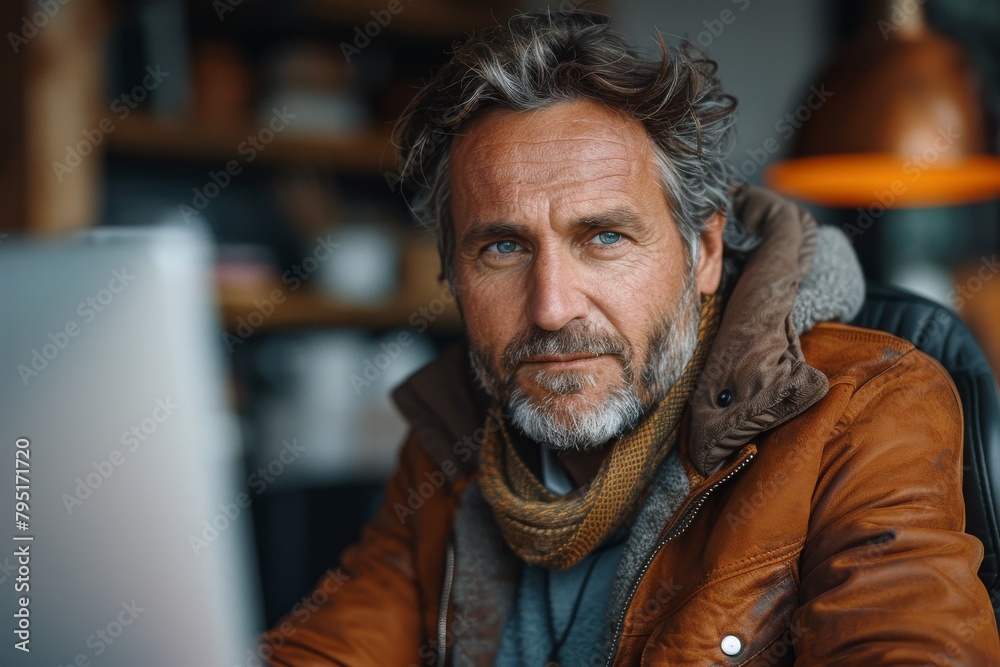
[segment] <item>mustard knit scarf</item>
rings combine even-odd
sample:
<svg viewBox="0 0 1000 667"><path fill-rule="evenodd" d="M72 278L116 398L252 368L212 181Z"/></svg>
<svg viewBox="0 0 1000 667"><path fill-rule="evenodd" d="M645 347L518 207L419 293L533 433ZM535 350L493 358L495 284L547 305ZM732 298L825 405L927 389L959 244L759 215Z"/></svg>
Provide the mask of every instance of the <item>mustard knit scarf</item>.
<svg viewBox="0 0 1000 667"><path fill-rule="evenodd" d="M491 507L507 543L521 560L534 565L563 570L576 564L620 527L633 519L651 486L660 464L676 444L682 412L702 370L721 317L720 297L706 294L702 299L697 346L681 376L655 410L634 431L619 438L590 482L562 497L554 495L536 477L517 453L504 426L488 433L480 453L479 467L481 492Z"/></svg>

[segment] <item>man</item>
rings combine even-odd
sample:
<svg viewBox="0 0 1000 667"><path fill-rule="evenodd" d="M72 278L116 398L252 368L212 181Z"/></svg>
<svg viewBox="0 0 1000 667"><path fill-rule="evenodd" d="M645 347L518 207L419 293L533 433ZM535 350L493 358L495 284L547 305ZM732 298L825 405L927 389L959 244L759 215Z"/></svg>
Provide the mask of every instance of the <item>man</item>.
<svg viewBox="0 0 1000 667"><path fill-rule="evenodd" d="M417 211L439 234L443 270L463 315L468 344L444 354L398 389L394 398L412 426L380 512L334 574L319 584L325 602L309 613L294 614L266 636L274 665L753 665L1000 664L996 623L977 571L983 547L963 530L961 409L953 383L938 364L893 335L846 326L863 299L863 282L853 251L838 230L819 230L808 214L764 190L734 186L726 160L736 102L721 90L712 60L662 45L662 60L644 60L599 16L584 12L523 14L466 42L413 103L398 132L403 174L427 189Z"/></svg>

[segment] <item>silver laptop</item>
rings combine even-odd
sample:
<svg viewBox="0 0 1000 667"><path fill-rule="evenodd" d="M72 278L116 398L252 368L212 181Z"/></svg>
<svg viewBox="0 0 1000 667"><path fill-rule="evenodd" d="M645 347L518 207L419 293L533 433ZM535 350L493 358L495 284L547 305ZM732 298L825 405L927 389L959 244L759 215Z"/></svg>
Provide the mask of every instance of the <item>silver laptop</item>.
<svg viewBox="0 0 1000 667"><path fill-rule="evenodd" d="M185 227L136 230L95 230L67 240L41 242L7 238L0 242L0 594L3 631L0 635L0 665L207 666L260 664L251 642L261 628L260 603L250 535L251 523L235 425L225 400L221 341L210 278L210 245L202 234Z"/></svg>

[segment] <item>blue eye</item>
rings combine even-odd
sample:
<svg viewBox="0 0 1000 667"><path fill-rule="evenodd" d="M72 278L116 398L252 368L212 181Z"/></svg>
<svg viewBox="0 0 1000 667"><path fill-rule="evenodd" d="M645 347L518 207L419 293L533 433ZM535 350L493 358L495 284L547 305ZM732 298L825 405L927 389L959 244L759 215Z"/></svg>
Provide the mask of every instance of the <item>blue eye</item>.
<svg viewBox="0 0 1000 667"><path fill-rule="evenodd" d="M503 240L505 241L500 241L489 246L488 249L499 254L511 254L522 248L522 246L516 242L509 240Z"/></svg>
<svg viewBox="0 0 1000 667"><path fill-rule="evenodd" d="M609 231L605 231L598 234L595 238L599 244L606 245L612 245L618 243L622 237L620 233Z"/></svg>

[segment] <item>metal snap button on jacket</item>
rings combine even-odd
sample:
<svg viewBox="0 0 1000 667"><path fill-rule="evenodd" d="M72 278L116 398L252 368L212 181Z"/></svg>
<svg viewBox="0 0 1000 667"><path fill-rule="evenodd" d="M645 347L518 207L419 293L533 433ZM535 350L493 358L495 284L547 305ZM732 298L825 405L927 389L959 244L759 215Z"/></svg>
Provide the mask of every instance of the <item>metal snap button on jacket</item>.
<svg viewBox="0 0 1000 667"><path fill-rule="evenodd" d="M727 635L721 640L720 647L723 653L729 656L737 655L742 650L742 645L740 639L733 635Z"/></svg>
<svg viewBox="0 0 1000 667"><path fill-rule="evenodd" d="M733 400L733 396L732 392L728 389L724 389L720 391L717 397L717 402L719 406L723 407L727 407L731 404Z"/></svg>

